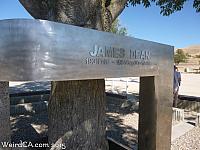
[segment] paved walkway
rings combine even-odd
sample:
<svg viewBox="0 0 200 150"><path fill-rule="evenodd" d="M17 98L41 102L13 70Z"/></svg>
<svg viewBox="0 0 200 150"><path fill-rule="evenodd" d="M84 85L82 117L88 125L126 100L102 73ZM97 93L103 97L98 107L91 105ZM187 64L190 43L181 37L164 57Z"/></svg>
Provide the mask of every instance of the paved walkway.
<svg viewBox="0 0 200 150"><path fill-rule="evenodd" d="M107 91L111 91L115 93L126 93L126 91L129 93L139 93L139 77L131 77L129 78L111 78L107 79L106 84L106 89ZM191 96L200 97L200 74L188 74L182 73L182 80L179 92L180 95L184 95Z"/></svg>
<svg viewBox="0 0 200 150"><path fill-rule="evenodd" d="M179 93L181 94L179 95L186 95L200 97L200 74L188 74L182 73L182 80Z"/></svg>
<svg viewBox="0 0 200 150"><path fill-rule="evenodd" d="M194 128L196 126L194 126L190 124L185 122L180 122L182 123L177 124L172 127L172 135L171 140L173 141L186 133Z"/></svg>

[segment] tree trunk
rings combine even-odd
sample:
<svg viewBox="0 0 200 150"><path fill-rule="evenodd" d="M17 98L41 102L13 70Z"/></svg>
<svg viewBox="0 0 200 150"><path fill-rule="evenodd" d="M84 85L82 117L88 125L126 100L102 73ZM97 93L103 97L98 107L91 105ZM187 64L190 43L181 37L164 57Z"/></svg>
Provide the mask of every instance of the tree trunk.
<svg viewBox="0 0 200 150"><path fill-rule="evenodd" d="M8 89L9 85L9 82L0 82L0 145L0 149L2 149L2 144L1 142L10 142L10 105ZM5 150L9 148L4 148Z"/></svg>
<svg viewBox="0 0 200 150"><path fill-rule="evenodd" d="M62 143L67 144L67 149L73 150L82 149L89 150L100 149L104 150L108 149L108 145L106 141L105 130L105 94L104 96L105 88L105 82L102 78L98 80L72 81L66 81L52 82L52 88L51 97L49 103L49 139L50 143ZM116 0L112 2L112 6L110 0L39 0L19 0L26 9L34 18L54 21L63 23L72 24L78 26L95 29L98 30L109 31L112 23L122 11L125 7L125 5L128 0ZM51 149L62 149L55 147Z"/></svg>
<svg viewBox="0 0 200 150"><path fill-rule="evenodd" d="M101 80L95 80L73 81L66 81L52 82L52 86L51 97L49 104L49 143L56 143L57 146L63 143L63 146L67 146L68 149L73 150L107 150L107 145L105 137L105 84L104 80L100 79Z"/></svg>
<svg viewBox="0 0 200 150"><path fill-rule="evenodd" d="M108 149L108 145L106 140L105 129L105 82L103 78L98 80L64 81L52 82L52 86L51 97L49 103L48 115L49 119L49 130L48 136L50 144L54 143L52 149L62 149L63 146L71 150L104 150ZM102 22L102 13L101 2L98 0L86 0L80 1L76 0L70 1L59 0L57 1L51 1L48 19L59 22L71 24L79 26L101 30L103 29ZM61 147L60 144L63 144Z"/></svg>

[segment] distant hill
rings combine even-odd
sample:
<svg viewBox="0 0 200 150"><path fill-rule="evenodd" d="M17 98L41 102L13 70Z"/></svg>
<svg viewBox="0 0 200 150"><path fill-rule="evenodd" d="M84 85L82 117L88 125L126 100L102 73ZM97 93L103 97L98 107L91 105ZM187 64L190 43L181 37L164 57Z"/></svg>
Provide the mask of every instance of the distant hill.
<svg viewBox="0 0 200 150"><path fill-rule="evenodd" d="M180 48L183 49L184 52L189 54L190 55L194 56L199 55L200 55L200 45L194 45L184 48Z"/></svg>
<svg viewBox="0 0 200 150"><path fill-rule="evenodd" d="M189 57L188 58L188 59L186 63L180 63L179 65L180 69L178 69L182 71L182 72L186 69L184 68L189 68L190 70L190 72L195 71L192 69L196 69L200 67L200 58L195 57L198 55L200 55L200 44L198 45L193 45L183 48L179 48L181 49L186 53L187 53L191 56Z"/></svg>

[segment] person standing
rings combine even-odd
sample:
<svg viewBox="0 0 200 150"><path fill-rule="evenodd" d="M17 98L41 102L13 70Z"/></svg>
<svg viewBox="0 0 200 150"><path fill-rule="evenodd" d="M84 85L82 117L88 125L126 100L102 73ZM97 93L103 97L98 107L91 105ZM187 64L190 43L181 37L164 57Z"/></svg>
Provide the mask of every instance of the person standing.
<svg viewBox="0 0 200 150"><path fill-rule="evenodd" d="M177 107L178 94L180 85L181 85L181 74L178 70L178 69L174 64L174 76L173 91L174 98L173 101L173 107Z"/></svg>

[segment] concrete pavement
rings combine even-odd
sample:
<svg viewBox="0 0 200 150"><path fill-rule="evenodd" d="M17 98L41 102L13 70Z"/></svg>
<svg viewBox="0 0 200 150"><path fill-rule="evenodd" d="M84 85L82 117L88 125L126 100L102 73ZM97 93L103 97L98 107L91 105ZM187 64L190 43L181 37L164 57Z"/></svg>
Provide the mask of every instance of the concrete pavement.
<svg viewBox="0 0 200 150"><path fill-rule="evenodd" d="M182 123L177 124L172 127L172 130L171 141L173 141L183 135L187 132L188 132L194 128L195 126L185 122L180 122Z"/></svg>
<svg viewBox="0 0 200 150"><path fill-rule="evenodd" d="M127 90L129 94L134 93L139 93L139 77L130 77L128 78L111 78L107 79L106 84L106 91L112 91L115 93L126 93ZM183 73L181 74L182 78L181 85L179 90L179 94L182 95L193 96L200 97L200 74L189 74Z"/></svg>
<svg viewBox="0 0 200 150"><path fill-rule="evenodd" d="M128 78L110 78L106 80L106 91L112 91L115 93L122 93L126 94L126 91L131 94L132 93L139 93L139 77L130 77ZM184 95L200 97L200 74L190 74L182 73L182 80L179 92L180 95ZM9 82L10 90L11 93L31 91L48 90L50 89L50 82Z"/></svg>
<svg viewBox="0 0 200 150"><path fill-rule="evenodd" d="M181 85L179 90L179 94L181 95L185 95L192 96L200 97L200 74L189 74L183 73L181 74L182 78Z"/></svg>

